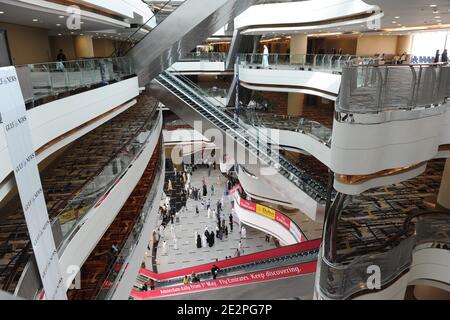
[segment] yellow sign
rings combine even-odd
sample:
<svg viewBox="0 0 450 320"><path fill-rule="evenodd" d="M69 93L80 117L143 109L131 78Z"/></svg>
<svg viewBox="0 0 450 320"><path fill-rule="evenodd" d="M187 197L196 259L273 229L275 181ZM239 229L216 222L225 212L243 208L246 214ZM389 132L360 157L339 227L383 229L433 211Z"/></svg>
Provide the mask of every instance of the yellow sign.
<svg viewBox="0 0 450 320"><path fill-rule="evenodd" d="M256 204L256 212L270 219L275 220L275 210L272 209L258 204Z"/></svg>

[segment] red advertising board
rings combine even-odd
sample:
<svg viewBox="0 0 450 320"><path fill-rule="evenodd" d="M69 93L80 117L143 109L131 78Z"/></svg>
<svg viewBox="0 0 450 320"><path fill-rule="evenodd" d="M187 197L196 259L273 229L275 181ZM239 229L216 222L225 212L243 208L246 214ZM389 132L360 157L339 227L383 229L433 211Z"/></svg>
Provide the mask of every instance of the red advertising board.
<svg viewBox="0 0 450 320"><path fill-rule="evenodd" d="M239 197L240 201L240 206L245 209L256 212L256 204L248 201L244 199L240 198Z"/></svg>
<svg viewBox="0 0 450 320"><path fill-rule="evenodd" d="M130 296L141 300L162 297L199 292L204 291L217 289L254 283L285 278L314 273L316 270L317 261L314 261L305 263L281 267L275 269L259 271L210 280L185 285L181 285L143 292L133 290Z"/></svg>
<svg viewBox="0 0 450 320"><path fill-rule="evenodd" d="M286 229L290 230L291 221L286 217L278 212L276 212L275 215L275 220L279 223L283 225Z"/></svg>

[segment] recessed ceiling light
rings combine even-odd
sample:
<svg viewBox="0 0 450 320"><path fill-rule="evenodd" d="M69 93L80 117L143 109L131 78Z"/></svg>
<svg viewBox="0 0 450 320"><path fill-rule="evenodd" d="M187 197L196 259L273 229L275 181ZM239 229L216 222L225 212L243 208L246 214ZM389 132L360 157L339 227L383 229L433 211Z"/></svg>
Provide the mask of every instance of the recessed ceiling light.
<svg viewBox="0 0 450 320"><path fill-rule="evenodd" d="M80 34L80 36L84 36L84 34Z"/></svg>
<svg viewBox="0 0 450 320"><path fill-rule="evenodd" d="M0 14L4 14L4 12L2 11L0 11ZM449 11L450 11L450 10L449 9Z"/></svg>
<svg viewBox="0 0 450 320"><path fill-rule="evenodd" d="M437 7L438 6L434 4L430 4L432 5L428 5L433 8Z"/></svg>
<svg viewBox="0 0 450 320"><path fill-rule="evenodd" d="M399 16L395 16L395 19L399 19L401 17Z"/></svg>
<svg viewBox="0 0 450 320"><path fill-rule="evenodd" d="M80 24L84 24L83 20L82 22L81 20Z"/></svg>
<svg viewBox="0 0 450 320"><path fill-rule="evenodd" d="M443 21L441 20L436 20L436 22L441 23Z"/></svg>
<svg viewBox="0 0 450 320"><path fill-rule="evenodd" d="M60 15L59 18L62 19L65 17L62 15Z"/></svg>
<svg viewBox="0 0 450 320"><path fill-rule="evenodd" d="M62 25L58 23L58 24L55 25L58 26L58 27Z"/></svg>
<svg viewBox="0 0 450 320"><path fill-rule="evenodd" d="M34 19L31 21L35 22L38 22L38 19Z"/></svg>
<svg viewBox="0 0 450 320"><path fill-rule="evenodd" d="M396 21L392 21L393 25L394 24L398 23Z"/></svg>
<svg viewBox="0 0 450 320"><path fill-rule="evenodd" d="M61 36L63 34L59 33L58 36Z"/></svg>
<svg viewBox="0 0 450 320"><path fill-rule="evenodd" d="M435 16L435 19L440 19L442 17L439 16Z"/></svg>

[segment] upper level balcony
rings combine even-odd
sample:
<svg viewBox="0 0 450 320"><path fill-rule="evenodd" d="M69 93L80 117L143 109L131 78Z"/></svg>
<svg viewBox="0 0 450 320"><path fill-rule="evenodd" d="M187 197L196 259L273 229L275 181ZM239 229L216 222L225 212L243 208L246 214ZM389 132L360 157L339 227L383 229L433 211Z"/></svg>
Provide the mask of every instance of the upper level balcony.
<svg viewBox="0 0 450 320"><path fill-rule="evenodd" d="M25 102L30 123L32 139L38 162L41 162L59 150L80 137L123 112L136 103L135 99L139 94L138 82L133 67L126 58L113 58L111 59L95 59L20 66L16 67L19 80ZM0 168L0 200L15 190L12 175L7 143L3 132L0 132L0 160L2 164Z"/></svg>
<svg viewBox="0 0 450 320"><path fill-rule="evenodd" d="M367 294L367 298L402 299L407 285L419 279L424 279L449 284L449 264L450 232L449 228L450 214L448 210L441 210L435 207L435 196L438 190L444 165L443 160L432 160L425 173L408 181L380 188L374 188L356 196L338 195L335 202L331 208L324 229L324 240L321 252L321 262L318 270L320 286L316 288L318 297L326 299L343 299L362 298ZM369 266L379 267L381 287L371 291L367 280L371 273ZM392 286L394 290L386 290Z"/></svg>
<svg viewBox="0 0 450 320"><path fill-rule="evenodd" d="M312 155L336 173L334 186L337 190L349 194L357 194L374 187L406 180L423 173L427 161L434 158L448 157L447 146L450 142L450 115L447 111L447 98L450 94L450 67L446 65L381 65L363 62L358 58L340 66L339 95L336 102L334 115L329 114L329 120L318 116L319 108L312 113L304 110L302 116L278 116L259 109L268 109L263 106L250 105L243 107L241 113L243 121L262 130L268 135L273 134L279 138L279 143L284 148ZM324 72L298 71L292 72L320 73L324 74L333 69L328 61ZM310 82L317 86L324 85L315 80ZM266 70L258 63L255 70ZM283 81L285 77L275 77ZM259 82L266 82L261 77Z"/></svg>
<svg viewBox="0 0 450 320"><path fill-rule="evenodd" d="M360 57L349 55L335 55L327 54L323 55L313 54L241 54L239 57L239 76L240 84L245 87L254 90L263 90L279 92L295 92L315 95L335 101L338 95L341 83L341 76L343 67L349 63L356 64L374 64L376 60L370 57Z"/></svg>
<svg viewBox="0 0 450 320"><path fill-rule="evenodd" d="M68 266L73 265L81 266L127 199L132 190L129 186L134 186L140 178L159 139L162 125L161 115L156 109L156 101L141 96L139 103L81 138L64 153L52 167L43 174L42 183L53 232L59 255L62 272L65 281L73 274L66 272ZM0 282L3 288L20 296L33 297L40 285L33 276L34 272L31 245L28 236L24 217L16 197L8 206L4 206L1 210L4 221L0 226L1 246Z"/></svg>

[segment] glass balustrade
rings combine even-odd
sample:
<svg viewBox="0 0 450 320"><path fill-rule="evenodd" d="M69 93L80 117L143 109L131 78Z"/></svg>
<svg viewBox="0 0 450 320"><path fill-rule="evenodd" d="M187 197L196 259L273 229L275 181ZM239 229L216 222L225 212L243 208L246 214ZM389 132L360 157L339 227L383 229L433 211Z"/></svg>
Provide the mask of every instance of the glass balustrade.
<svg viewBox="0 0 450 320"><path fill-rule="evenodd" d="M142 236L148 236L142 234L142 230L151 217L150 214L155 212L150 210L153 205L159 206L159 200L157 196L160 192L160 181L163 179L162 174L164 159L163 144L160 145L160 152L161 156L155 170L155 177L150 192L147 194L146 201L136 222L131 230L127 239L121 250L114 261L110 265L108 273L105 279L101 284L101 286L96 298L98 300L105 300L111 298L118 286L135 249Z"/></svg>
<svg viewBox="0 0 450 320"><path fill-rule="evenodd" d="M408 237L402 240L393 247L389 247L357 256L346 263L334 263L327 260L321 251L320 262L318 266L318 272L320 272L320 289L328 298L335 299L346 299L353 296L359 292L368 290L367 280L370 274L367 273L368 267L375 265L380 268L381 282L381 287L396 279L401 273L409 268L412 262L412 255L416 250L422 250L430 244L436 243L445 244L450 248L450 235L449 214L438 214L426 215L419 217Z"/></svg>
<svg viewBox="0 0 450 320"><path fill-rule="evenodd" d="M239 63L241 67L248 68L266 68L278 70L287 69L303 70L329 72L341 72L343 67L347 64L356 59L361 63L366 64L373 63L374 59L367 57L368 58L351 55L313 54L270 54L266 55L262 54L241 54L239 57Z"/></svg>
<svg viewBox="0 0 450 320"><path fill-rule="evenodd" d="M127 79L135 75L134 68L130 60L124 57L117 58L92 59L58 62L25 65L16 67L21 71L18 74L27 107L31 108L40 104L39 101L48 98L56 99L60 97L65 97L67 93L88 90Z"/></svg>
<svg viewBox="0 0 450 320"><path fill-rule="evenodd" d="M255 126L270 129L275 129L292 131L301 133L309 136L330 147L332 134L332 130L324 126L318 122L301 117L289 116L273 114L266 114L258 112L253 108L244 108L241 117L245 122Z"/></svg>
<svg viewBox="0 0 450 320"><path fill-rule="evenodd" d="M445 103L446 98L450 96L450 65L436 64L438 65L401 65L385 66L367 65L349 65L343 67L340 93L336 105L336 111L346 113L356 114L377 113L395 110L410 110L414 109L440 105Z"/></svg>
<svg viewBox="0 0 450 320"><path fill-rule="evenodd" d="M188 53L182 56L179 60L180 62L187 61L201 61L218 62L222 62L226 61L227 57L227 53L223 52L196 52L194 53Z"/></svg>
<svg viewBox="0 0 450 320"><path fill-rule="evenodd" d="M159 3L148 3L149 6L153 14L149 19L142 24L138 26L132 34L128 36L127 40L120 45L112 54L112 56L122 56L126 55L129 51L147 36L156 28L172 13L181 5L179 1L168 0L170 1L162 1Z"/></svg>
<svg viewBox="0 0 450 320"><path fill-rule="evenodd" d="M160 114L155 108L154 112L148 119L138 132L110 161L97 176L91 180L71 198L65 207L55 218L60 226L62 232L63 242L62 246L66 245L77 232L77 228L88 212L96 205L100 205L102 200L119 180L131 164L145 147L156 127L159 122Z"/></svg>

